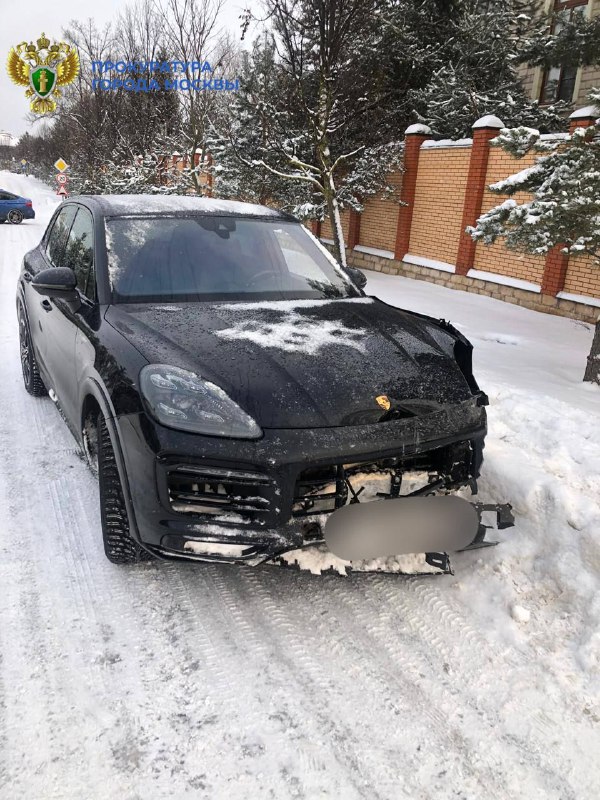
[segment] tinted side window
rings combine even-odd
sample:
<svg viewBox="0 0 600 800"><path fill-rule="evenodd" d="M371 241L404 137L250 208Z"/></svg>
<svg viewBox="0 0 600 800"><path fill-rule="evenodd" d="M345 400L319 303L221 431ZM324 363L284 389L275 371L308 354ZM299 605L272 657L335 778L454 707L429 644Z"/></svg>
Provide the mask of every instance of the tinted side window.
<svg viewBox="0 0 600 800"><path fill-rule="evenodd" d="M47 255L53 266L58 267L68 266L64 262L64 253L66 241L69 231L77 210L76 205L69 205L60 211L59 214L55 220L47 242L46 251Z"/></svg>
<svg viewBox="0 0 600 800"><path fill-rule="evenodd" d="M81 293L93 300L95 299L95 284L93 270L93 223L91 214L85 209L79 208L68 237L64 258L64 265L73 269L77 278L77 286Z"/></svg>

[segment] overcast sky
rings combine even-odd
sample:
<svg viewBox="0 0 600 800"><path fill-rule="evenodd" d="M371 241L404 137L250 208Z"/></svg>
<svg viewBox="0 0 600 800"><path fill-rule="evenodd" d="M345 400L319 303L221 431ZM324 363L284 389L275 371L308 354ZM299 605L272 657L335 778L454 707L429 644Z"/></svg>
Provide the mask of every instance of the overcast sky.
<svg viewBox="0 0 600 800"><path fill-rule="evenodd" d="M5 66L10 48L23 41L36 41L43 31L51 41L61 41L61 30L73 19L86 19L92 16L99 27L114 19L118 11L126 5L125 0L58 0L54 2L46 0L29 0L25 2L14 2L14 0L0 0L0 130L7 131L15 136L22 134L29 126L25 119L29 109L29 103L24 96L25 87L14 85L8 77ZM245 4L244 0L224 0L224 8L219 22L222 27L237 33L239 26L238 18L241 9ZM41 123L37 122L33 129Z"/></svg>

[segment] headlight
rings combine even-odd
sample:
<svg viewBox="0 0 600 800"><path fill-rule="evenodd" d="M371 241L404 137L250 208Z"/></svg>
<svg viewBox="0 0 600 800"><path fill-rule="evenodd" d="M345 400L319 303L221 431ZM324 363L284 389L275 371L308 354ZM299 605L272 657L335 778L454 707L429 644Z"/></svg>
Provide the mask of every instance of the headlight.
<svg viewBox="0 0 600 800"><path fill-rule="evenodd" d="M171 428L216 436L235 438L256 439L262 436L261 427L247 414L218 386L187 370L162 364L146 365L140 372L140 384L141 392L152 414L160 423Z"/></svg>

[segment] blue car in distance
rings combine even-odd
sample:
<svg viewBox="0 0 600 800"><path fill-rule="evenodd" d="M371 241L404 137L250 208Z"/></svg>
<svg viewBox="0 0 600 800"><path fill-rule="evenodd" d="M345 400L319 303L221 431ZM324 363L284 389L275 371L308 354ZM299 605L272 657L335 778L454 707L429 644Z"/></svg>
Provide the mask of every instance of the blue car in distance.
<svg viewBox="0 0 600 800"><path fill-rule="evenodd" d="M16 224L20 224L25 219L35 219L35 214L31 199L25 198L0 189L0 224L7 221Z"/></svg>

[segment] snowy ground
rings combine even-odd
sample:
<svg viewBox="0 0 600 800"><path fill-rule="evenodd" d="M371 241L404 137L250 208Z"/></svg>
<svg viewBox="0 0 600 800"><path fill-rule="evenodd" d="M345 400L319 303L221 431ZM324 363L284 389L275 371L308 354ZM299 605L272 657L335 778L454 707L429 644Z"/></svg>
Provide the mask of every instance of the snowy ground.
<svg viewBox="0 0 600 800"><path fill-rule="evenodd" d="M30 179L0 172L0 186L33 197L38 219L19 226L0 225L0 351L3 357L0 404L0 796L4 800L182 798L383 798L593 800L599 797L600 685L600 391L580 382L591 339L590 326L421 282L369 273L368 290L389 302L451 319L474 341L476 376L491 398L490 427L481 493L485 499L510 499L517 511L517 527L499 534L500 547L454 557L456 577L411 578L370 574L320 577L281 569L154 563L127 570L110 565L102 556L95 484L50 400L30 398L22 388L14 307L15 280L23 253L38 242L55 202L54 194Z"/></svg>

